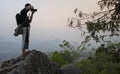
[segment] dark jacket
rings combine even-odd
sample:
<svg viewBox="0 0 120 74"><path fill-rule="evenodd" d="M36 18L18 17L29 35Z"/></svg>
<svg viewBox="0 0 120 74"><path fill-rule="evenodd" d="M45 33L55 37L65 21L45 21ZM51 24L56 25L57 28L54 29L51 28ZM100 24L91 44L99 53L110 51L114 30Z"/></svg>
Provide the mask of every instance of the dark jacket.
<svg viewBox="0 0 120 74"><path fill-rule="evenodd" d="M29 27L30 25L29 17L27 15L28 9L27 11L24 7L24 9L22 9L20 13L21 13L21 20L24 28L25 27Z"/></svg>

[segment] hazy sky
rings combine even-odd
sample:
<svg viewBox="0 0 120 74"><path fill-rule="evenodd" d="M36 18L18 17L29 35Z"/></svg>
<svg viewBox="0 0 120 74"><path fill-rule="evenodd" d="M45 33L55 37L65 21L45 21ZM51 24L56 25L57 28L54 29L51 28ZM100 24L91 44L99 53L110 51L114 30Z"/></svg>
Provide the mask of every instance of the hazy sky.
<svg viewBox="0 0 120 74"><path fill-rule="evenodd" d="M34 7L38 9L38 10L35 14L33 18L33 22L31 24L31 34L30 38L31 42L35 43L36 42L47 40L62 39L73 41L77 41L81 40L80 31L76 29L72 29L68 27L66 27L67 23L67 18L75 16L73 12L75 8L77 8L85 12L89 13L98 10L97 0L0 0L0 34L0 42L4 42L8 41L19 42L17 41L21 40L21 36L17 37L17 38L13 36L14 30L16 26L16 22L15 17L16 13L20 12L21 9L23 9L25 4L27 3L31 3Z"/></svg>

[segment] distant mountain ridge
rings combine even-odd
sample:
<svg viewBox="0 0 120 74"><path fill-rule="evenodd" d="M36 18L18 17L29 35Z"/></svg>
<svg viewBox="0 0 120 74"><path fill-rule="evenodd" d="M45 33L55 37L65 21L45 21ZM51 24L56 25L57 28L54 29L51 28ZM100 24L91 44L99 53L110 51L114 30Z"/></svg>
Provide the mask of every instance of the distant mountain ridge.
<svg viewBox="0 0 120 74"><path fill-rule="evenodd" d="M6 59L12 58L13 56L13 58L20 55L21 53L21 43L8 41L0 41L0 61ZM31 42L30 47L30 49L38 49L36 50L43 49L39 51L41 51L45 53L48 53L53 51L58 50L58 51L62 49L59 47L60 42L61 44L62 42L62 40L60 39L53 39L55 40L50 40L42 41L34 43Z"/></svg>
<svg viewBox="0 0 120 74"><path fill-rule="evenodd" d="M56 39L52 40L48 40L36 42L31 42L30 45L30 49L43 49L39 51L43 51L44 53L44 50L48 50L46 51L50 50L50 51L52 50L56 50L60 49L59 44L62 43L63 40L59 39ZM7 41L0 41L0 50L1 52L0 53L11 53L12 51L12 54L14 50L15 53L19 51L20 53L21 49L20 51L21 47L21 42L17 42Z"/></svg>

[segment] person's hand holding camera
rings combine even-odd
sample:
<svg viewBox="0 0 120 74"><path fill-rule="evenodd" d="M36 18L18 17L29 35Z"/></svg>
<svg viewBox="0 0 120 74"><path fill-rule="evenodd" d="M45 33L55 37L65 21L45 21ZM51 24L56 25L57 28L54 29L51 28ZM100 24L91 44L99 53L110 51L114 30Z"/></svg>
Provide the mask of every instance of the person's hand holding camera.
<svg viewBox="0 0 120 74"><path fill-rule="evenodd" d="M30 19L29 23L31 23L33 16L34 13L37 12L37 9L34 9L33 5L32 7L31 5L30 10L32 13L30 17Z"/></svg>
<svg viewBox="0 0 120 74"><path fill-rule="evenodd" d="M37 10L36 8L35 10L33 6L31 6L31 11L33 15Z"/></svg>

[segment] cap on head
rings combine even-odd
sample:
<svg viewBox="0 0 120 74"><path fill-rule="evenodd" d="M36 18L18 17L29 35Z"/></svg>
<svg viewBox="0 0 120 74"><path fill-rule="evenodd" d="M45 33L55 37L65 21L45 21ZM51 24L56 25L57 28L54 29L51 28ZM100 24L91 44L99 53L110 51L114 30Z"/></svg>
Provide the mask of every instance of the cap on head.
<svg viewBox="0 0 120 74"><path fill-rule="evenodd" d="M29 3L27 3L26 2L25 7L30 6L32 5Z"/></svg>

